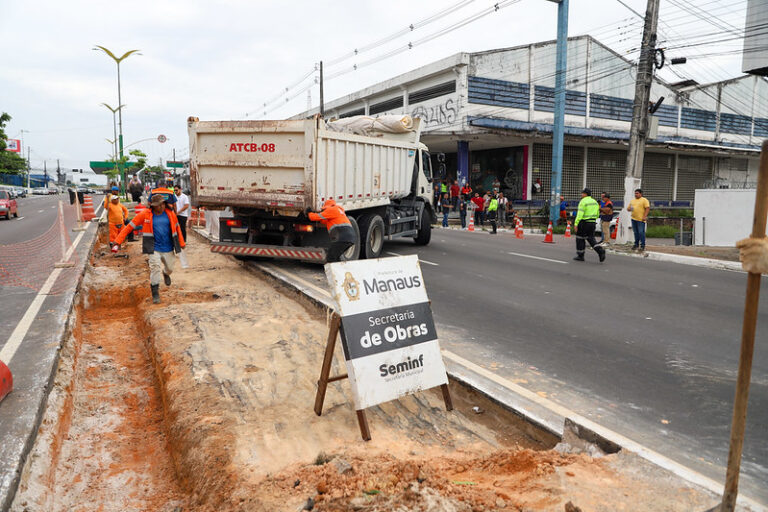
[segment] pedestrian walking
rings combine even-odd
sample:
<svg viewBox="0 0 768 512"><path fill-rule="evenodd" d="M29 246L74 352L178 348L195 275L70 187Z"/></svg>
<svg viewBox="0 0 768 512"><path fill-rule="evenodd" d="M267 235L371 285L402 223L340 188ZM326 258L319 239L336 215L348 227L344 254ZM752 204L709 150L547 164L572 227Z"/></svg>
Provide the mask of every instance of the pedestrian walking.
<svg viewBox="0 0 768 512"><path fill-rule="evenodd" d="M600 263L604 261L606 256L605 249L597 243L594 237L596 222L599 216L599 205L595 199L591 197L591 189L585 188L582 192L582 198L578 205L577 216L575 221L576 233L576 242L577 256L573 258L576 261L584 261L586 241L590 246L598 255Z"/></svg>
<svg viewBox="0 0 768 512"><path fill-rule="evenodd" d="M109 201L106 205L108 225L109 227L109 243L110 247L114 246L116 240L121 230L125 224L128 216L128 211L125 205L121 204L119 195L116 193L109 195Z"/></svg>
<svg viewBox="0 0 768 512"><path fill-rule="evenodd" d="M613 205L610 196L606 191L601 194L600 211L601 233L601 244L610 243L610 225L613 218Z"/></svg>
<svg viewBox="0 0 768 512"><path fill-rule="evenodd" d="M637 188L634 193L634 199L630 201L630 205L626 208L631 212L631 221L634 237L634 241L633 250L637 250L644 251L646 244L646 226L647 220L650 210L650 204L647 198L643 197L642 189Z"/></svg>
<svg viewBox="0 0 768 512"><path fill-rule="evenodd" d="M471 200L474 206L474 223L479 226L483 226L483 215L484 205L483 198L480 197L479 193L476 192Z"/></svg>
<svg viewBox="0 0 768 512"><path fill-rule="evenodd" d="M489 198L487 210L488 219L491 225L492 229L491 234L497 234L497 217L499 205L498 204L498 200L495 194Z"/></svg>
<svg viewBox="0 0 768 512"><path fill-rule="evenodd" d="M443 216L442 225L443 229L448 227L448 216L451 209L451 202L448 193L444 193L441 200L441 209Z"/></svg>
<svg viewBox="0 0 768 512"><path fill-rule="evenodd" d="M497 216L498 223L501 227L505 226L507 219L507 214L508 198L506 198L502 192L500 192L497 199L498 203Z"/></svg>
<svg viewBox="0 0 768 512"><path fill-rule="evenodd" d="M166 286L170 286L175 259L175 253L180 253L185 243L176 215L172 206L174 202L172 191L165 189L154 189L150 198L150 208L143 210L124 226L117 237L111 250L116 254L127 236L138 226L142 225L142 252L149 255L150 285L153 303L160 303L159 288L161 280L165 281Z"/></svg>
<svg viewBox="0 0 768 512"><path fill-rule="evenodd" d="M340 261L344 252L354 245L355 241L355 232L343 208L337 204L333 199L329 199L324 202L322 211L319 213L312 212L310 207L306 210L309 220L323 223L328 231L331 241L326 258L328 262L335 262Z"/></svg>
<svg viewBox="0 0 768 512"><path fill-rule="evenodd" d="M450 187L450 193L451 203L454 211L458 211L458 207L460 192L460 188L457 180L454 180L453 184Z"/></svg>
<svg viewBox="0 0 768 512"><path fill-rule="evenodd" d="M131 195L132 201L137 203L140 202L142 194L144 190L144 186L135 174L131 179L128 186L128 191Z"/></svg>

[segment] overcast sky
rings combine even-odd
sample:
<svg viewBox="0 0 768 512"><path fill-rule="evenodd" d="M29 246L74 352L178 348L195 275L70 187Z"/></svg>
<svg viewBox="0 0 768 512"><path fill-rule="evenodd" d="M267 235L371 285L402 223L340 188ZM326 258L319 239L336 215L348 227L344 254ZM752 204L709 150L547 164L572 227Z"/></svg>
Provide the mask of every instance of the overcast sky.
<svg viewBox="0 0 768 512"><path fill-rule="evenodd" d="M461 7L396 39L326 69L327 76L448 28L494 5L496 1L423 0L355 1L137 0L123 3L82 0L1 0L0 32L5 50L0 71L0 109L13 117L6 129L9 138L22 138L31 149L31 167L54 169L59 158L63 168L87 168L90 160L106 160L111 153L112 115L101 103L118 107L116 65L104 54L91 49L102 44L118 55L133 49L142 50L121 63L124 142L147 153L152 164L171 159L174 148L178 159L188 156L187 117L193 115L207 121L263 117L264 104L312 70L318 60L329 62L454 6ZM325 91L327 101L460 51L472 52L555 39L557 4L543 0L521 0L412 49L327 81ZM616 0L570 0L569 35L590 34L623 54L639 45L643 22ZM746 0L662 0L661 30L673 45L696 35L721 37L711 20L723 21L743 30ZM740 42L688 49L686 55L705 55L677 69L684 76L707 82L740 75L740 55L706 57L709 53L739 48ZM298 85L288 96L297 96L288 103L281 97L266 117L280 119L307 109L307 92ZM696 5L712 14L709 23L680 8L682 4ZM624 0L634 10L645 13L645 0ZM318 103L318 88L311 88L313 106ZM160 133L169 138L164 145L155 140Z"/></svg>

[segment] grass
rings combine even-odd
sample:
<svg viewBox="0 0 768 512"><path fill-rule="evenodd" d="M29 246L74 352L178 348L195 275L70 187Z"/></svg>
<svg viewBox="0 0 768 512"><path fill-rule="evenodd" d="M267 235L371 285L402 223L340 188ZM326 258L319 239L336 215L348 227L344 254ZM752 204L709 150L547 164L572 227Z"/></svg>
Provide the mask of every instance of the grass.
<svg viewBox="0 0 768 512"><path fill-rule="evenodd" d="M651 208L648 216L653 218L658 217L683 218L693 218L693 209L670 209L656 208L658 209Z"/></svg>
<svg viewBox="0 0 768 512"><path fill-rule="evenodd" d="M646 228L646 238L674 238L675 235L680 229L673 226L652 226Z"/></svg>

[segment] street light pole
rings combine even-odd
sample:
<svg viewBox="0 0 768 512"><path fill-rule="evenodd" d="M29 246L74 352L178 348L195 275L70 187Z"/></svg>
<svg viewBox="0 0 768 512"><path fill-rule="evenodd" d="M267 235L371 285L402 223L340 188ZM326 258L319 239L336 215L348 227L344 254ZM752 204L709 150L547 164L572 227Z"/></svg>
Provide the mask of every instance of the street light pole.
<svg viewBox="0 0 768 512"><path fill-rule="evenodd" d="M97 45L92 49L102 51L115 61L117 67L118 89L118 106L119 130L118 140L119 144L119 149L121 181L121 187L124 194L125 192L125 181L126 179L124 166L122 165L123 151L123 143L121 106L122 108L121 94L120 63L132 54L139 52L139 50L131 50L127 52L120 57L118 57L105 47Z"/></svg>

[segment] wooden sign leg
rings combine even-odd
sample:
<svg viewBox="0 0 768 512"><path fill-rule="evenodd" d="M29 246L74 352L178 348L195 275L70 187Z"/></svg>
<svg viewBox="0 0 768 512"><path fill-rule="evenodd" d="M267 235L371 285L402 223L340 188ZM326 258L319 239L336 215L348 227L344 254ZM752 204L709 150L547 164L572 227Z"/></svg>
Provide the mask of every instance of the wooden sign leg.
<svg viewBox="0 0 768 512"><path fill-rule="evenodd" d="M356 411L361 434L364 441L370 441L371 437L369 428L366 416L364 410L358 410Z"/></svg>
<svg viewBox="0 0 768 512"><path fill-rule="evenodd" d="M440 386L444 400L447 412L448 411L452 411L453 409L452 400L450 395L449 388L447 384L444 384Z"/></svg>
<svg viewBox="0 0 768 512"><path fill-rule="evenodd" d="M318 381L318 386L314 408L315 413L319 416L322 414L323 405L328 383L338 333L340 324L340 317L333 312L330 326L325 353L322 365L320 377Z"/></svg>

